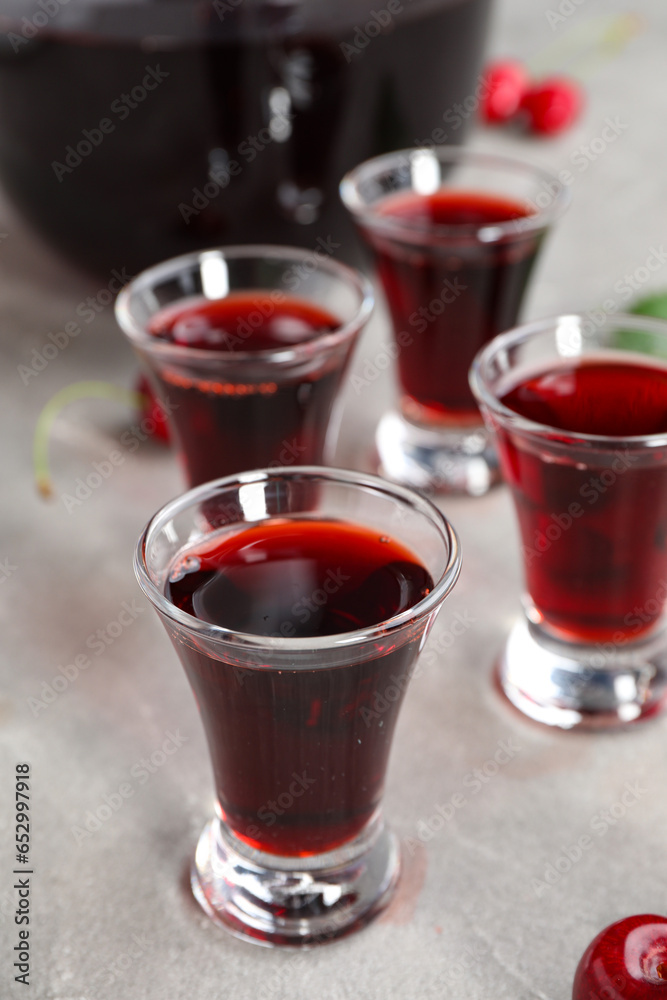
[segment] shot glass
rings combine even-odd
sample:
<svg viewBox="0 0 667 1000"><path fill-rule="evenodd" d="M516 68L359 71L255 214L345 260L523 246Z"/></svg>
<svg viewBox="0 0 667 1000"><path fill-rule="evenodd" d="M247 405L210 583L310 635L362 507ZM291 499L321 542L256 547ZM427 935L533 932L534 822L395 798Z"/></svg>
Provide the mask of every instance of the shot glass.
<svg viewBox="0 0 667 1000"><path fill-rule="evenodd" d="M472 359L483 344L515 324L535 261L549 227L565 208L570 194L556 177L523 162L452 147L398 151L369 160L352 170L341 182L341 196L373 256L391 315L400 400L398 410L386 413L378 425L376 441L381 471L394 481L444 493L484 494L499 477L498 462L467 380Z"/></svg>
<svg viewBox="0 0 667 1000"><path fill-rule="evenodd" d="M495 434L505 479L513 494L520 529L526 590L523 619L513 628L497 667L501 688L513 704L533 719L563 728L623 725L651 716L664 709L667 690L665 623L667 582L667 322L599 312L595 316L567 315L528 324L499 336L478 354L471 369L471 382L490 431Z"/></svg>
<svg viewBox="0 0 667 1000"><path fill-rule="evenodd" d="M460 557L456 535L446 519L427 499L376 477L345 471L311 467L255 471L205 484L170 502L152 518L141 537L134 562L138 580L170 636L195 694L208 741L216 790L216 815L204 826L192 867L192 890L206 913L237 936L268 945L309 945L327 941L361 927L387 904L400 873L397 841L384 822L381 806L385 774L399 709L428 630L459 575ZM311 553L304 550L296 563L261 562L276 533L340 530L367 531L388 561L394 544L403 547L429 580L416 604L368 624L330 633L304 626L309 613L323 615L336 593L336 613L358 620L361 604L387 608L409 577L404 563L393 563L358 578L358 547L338 546L331 566L321 578L311 568ZM247 544L260 531L264 540L247 548L254 588L252 609L271 634L239 630L201 619L202 611L174 599L173 584L195 590L188 573L202 573L202 563L215 546ZM237 607L239 579L231 570L224 592L225 616ZM218 584L208 574L200 601L210 602ZM223 561L223 576L233 561L229 554ZM352 587L347 597L339 588Z"/></svg>
<svg viewBox="0 0 667 1000"><path fill-rule="evenodd" d="M116 318L142 362L167 418L190 486L247 469L272 465L319 464L331 458L339 421L334 405L356 340L373 311L372 286L360 273L318 252L272 246L244 246L208 250L175 258L144 271L118 295Z"/></svg>

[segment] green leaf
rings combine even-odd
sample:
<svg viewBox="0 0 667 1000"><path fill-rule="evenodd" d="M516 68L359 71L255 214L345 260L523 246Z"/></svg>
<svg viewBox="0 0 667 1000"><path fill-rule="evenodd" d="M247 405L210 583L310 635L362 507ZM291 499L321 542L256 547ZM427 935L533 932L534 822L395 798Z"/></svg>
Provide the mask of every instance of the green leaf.
<svg viewBox="0 0 667 1000"><path fill-rule="evenodd" d="M654 294L638 301L629 311L633 314L649 316L667 320L667 291L662 293Z"/></svg>
<svg viewBox="0 0 667 1000"><path fill-rule="evenodd" d="M667 336L663 336L646 331L627 329L617 330L614 340L616 346L622 349L660 357L667 357ZM661 292L639 300L627 311L631 314L652 317L667 321L667 292Z"/></svg>

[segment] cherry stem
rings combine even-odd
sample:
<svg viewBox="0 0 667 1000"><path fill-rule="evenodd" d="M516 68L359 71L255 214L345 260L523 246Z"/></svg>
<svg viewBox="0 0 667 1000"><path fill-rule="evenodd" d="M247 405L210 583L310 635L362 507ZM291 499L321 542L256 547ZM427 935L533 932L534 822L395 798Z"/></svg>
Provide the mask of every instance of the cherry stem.
<svg viewBox="0 0 667 1000"><path fill-rule="evenodd" d="M143 394L128 390L110 383L90 380L74 383L57 392L41 411L36 425L33 443L33 466L37 489L42 497L49 498L54 494L48 464L48 449L51 430L54 422L64 407L82 398L104 398L123 403L134 408L140 407L145 404L146 398Z"/></svg>

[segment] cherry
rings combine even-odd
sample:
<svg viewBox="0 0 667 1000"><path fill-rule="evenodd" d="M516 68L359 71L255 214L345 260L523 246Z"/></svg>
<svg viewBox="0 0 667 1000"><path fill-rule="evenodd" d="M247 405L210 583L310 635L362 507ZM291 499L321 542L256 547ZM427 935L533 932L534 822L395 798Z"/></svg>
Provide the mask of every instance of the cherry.
<svg viewBox="0 0 667 1000"><path fill-rule="evenodd" d="M146 433L157 441L168 444L170 440L169 430L164 411L155 397L149 382L144 375L140 375L137 380L135 391L143 397L143 404L140 409L140 418L146 421Z"/></svg>
<svg viewBox="0 0 667 1000"><path fill-rule="evenodd" d="M572 1000L667 1000L667 917L643 914L627 917L607 927L591 942L581 958L574 977Z"/></svg>
<svg viewBox="0 0 667 1000"><path fill-rule="evenodd" d="M528 88L523 95L520 107L527 112L529 125L533 132L545 135L554 135L570 127L579 115L583 105L583 99L581 89L577 83L565 77L550 77Z"/></svg>
<svg viewBox="0 0 667 1000"><path fill-rule="evenodd" d="M522 99L528 87L529 80L528 75L521 63L515 60L508 59L495 61L488 66L484 75L484 95L481 100L480 107L480 113L483 120L489 123L497 123L506 122L515 115L521 106Z"/></svg>

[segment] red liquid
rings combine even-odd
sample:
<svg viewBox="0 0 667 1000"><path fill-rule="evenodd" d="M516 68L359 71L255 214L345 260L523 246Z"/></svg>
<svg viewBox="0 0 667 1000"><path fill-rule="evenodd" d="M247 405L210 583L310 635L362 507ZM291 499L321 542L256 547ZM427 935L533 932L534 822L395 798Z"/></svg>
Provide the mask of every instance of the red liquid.
<svg viewBox="0 0 667 1000"><path fill-rule="evenodd" d="M283 3L135 0L120 4L105 0L69 0L67 19L53 18L28 41L23 35L15 47L4 37L8 58L0 59L0 173L4 188L28 219L61 250L108 282L113 267L135 273L161 260L209 246L264 242L315 247L317 239L333 239L337 255L352 255L354 235L338 197L338 181L351 167L375 154L429 140L434 129L443 129L443 114L475 92L491 0L436 0L402 5L402 12L393 15L370 0L315 0L311 4ZM22 15L34 16L24 2L4 7L6 29L20 35ZM465 114L445 130L459 144L472 117ZM158 69L163 78L141 92L148 68ZM391 22L378 33L377 14ZM72 172L56 174L52 163L62 164ZM103 119L114 131L100 132ZM93 148L85 130L100 144Z"/></svg>
<svg viewBox="0 0 667 1000"><path fill-rule="evenodd" d="M190 348L221 352L221 368L199 377L172 363L153 361L153 378L159 398L167 400L175 436L184 460L191 486L217 477L269 465L320 464L333 403L353 342L318 356L291 375L260 366L255 368L248 362L225 368L225 354L287 349L339 328L340 323L334 316L304 300L288 297L277 303L267 292L234 294L219 300L196 300L160 311L152 320L150 332L159 339Z"/></svg>
<svg viewBox="0 0 667 1000"><path fill-rule="evenodd" d="M434 235L426 241L412 240L403 230L400 241L365 230L365 235L375 252L379 274L389 305L396 337L405 330L413 338L399 353L397 363L404 413L421 423L479 423L479 412L468 384L468 372L473 358L482 345L515 322L542 237L533 233L513 234L510 240L494 244L477 243L472 237L472 230L459 236ZM445 189L428 196L410 193L390 196L380 205L379 214L403 219L427 232L434 226L478 226L524 218L531 212L521 203L476 192L449 191Z"/></svg>
<svg viewBox="0 0 667 1000"><path fill-rule="evenodd" d="M506 430L499 430L499 448L505 477L515 495L522 538L528 591L547 628L568 638L621 644L649 630L661 616L667 596L667 452L660 448L631 453L620 443L617 449L582 448L573 443L567 461L544 461ZM538 374L511 389L500 399L506 406L529 419L563 429L563 442L567 442L567 431L613 437L667 433L667 369L643 364L590 360L576 365L565 365Z"/></svg>
<svg viewBox="0 0 667 1000"><path fill-rule="evenodd" d="M178 647L200 708L211 751L218 797L224 818L236 834L252 846L281 855L303 856L333 849L359 834L379 804L396 718L421 636L417 635L401 647L378 638L376 656L361 663L327 668L327 651L312 653L320 669L271 669L270 662L265 669L239 668L212 658L188 646ZM204 547L187 551L201 563L179 578L178 567L164 592L174 604L201 619L244 632L304 638L337 634L376 624L418 603L434 585L427 571L406 548L365 528L339 521L269 520L231 536L218 535Z"/></svg>

